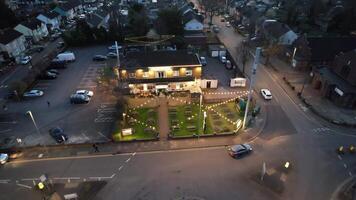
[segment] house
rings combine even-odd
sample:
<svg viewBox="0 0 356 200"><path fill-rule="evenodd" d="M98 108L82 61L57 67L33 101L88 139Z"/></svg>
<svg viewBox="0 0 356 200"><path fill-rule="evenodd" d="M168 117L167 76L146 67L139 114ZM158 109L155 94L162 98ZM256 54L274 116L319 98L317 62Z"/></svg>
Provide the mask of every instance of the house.
<svg viewBox="0 0 356 200"><path fill-rule="evenodd" d="M38 42L44 38L48 35L48 31L46 26L45 23L44 23L36 18L34 18L27 21L22 22L15 27L13 28L17 31L23 34L26 38L30 38L31 41L36 43L37 42Z"/></svg>
<svg viewBox="0 0 356 200"><path fill-rule="evenodd" d="M343 52L339 53L335 58L332 65L329 67L322 66L314 69L314 77L312 83L313 87L319 91L321 95L329 99L337 105L343 107L347 108L356 109L356 49L344 53Z"/></svg>
<svg viewBox="0 0 356 200"><path fill-rule="evenodd" d="M261 30L265 38L271 42L275 44L284 45L291 45L298 37L298 35L288 27L288 25L279 22L275 20L265 20L262 24Z"/></svg>
<svg viewBox="0 0 356 200"><path fill-rule="evenodd" d="M121 80L129 84L130 93L134 94L145 93L156 93L162 91L191 91L199 88L201 75L202 75L202 65L197 55L195 54L190 54L184 50L179 51L161 51L139 52L134 52L128 53L121 65L120 74Z"/></svg>
<svg viewBox="0 0 356 200"><path fill-rule="evenodd" d="M352 50L356 48L356 37L310 37L308 38L302 37L296 41L293 49L293 55L292 59L293 65L291 65L297 69L305 68L303 69L310 69L311 66L329 66L333 64L335 56L342 52L347 52Z"/></svg>
<svg viewBox="0 0 356 200"><path fill-rule="evenodd" d="M108 24L110 17L109 13L106 12L102 10L99 10L89 15L88 16L86 19L88 25L92 28L103 28L107 30L109 29L109 24Z"/></svg>
<svg viewBox="0 0 356 200"><path fill-rule="evenodd" d="M42 13L37 16L36 18L41 21L47 25L47 29L50 30L59 29L60 24L61 20L61 16L56 12L45 12L47 13Z"/></svg>
<svg viewBox="0 0 356 200"><path fill-rule="evenodd" d="M63 17L67 19L72 19L83 12L83 6L80 0L70 0L61 5L57 6L53 11L58 13L59 14Z"/></svg>
<svg viewBox="0 0 356 200"><path fill-rule="evenodd" d="M183 18L184 30L187 31L203 31L204 25L203 27L203 23L204 17L195 13L193 10L188 10L187 12L183 13L182 18Z"/></svg>
<svg viewBox="0 0 356 200"><path fill-rule="evenodd" d="M25 50L26 49L25 42L26 42L25 38L23 34L13 29L8 29L6 30L0 30L0 51L6 53L7 57L11 57L16 59L17 61L19 60L21 55Z"/></svg>

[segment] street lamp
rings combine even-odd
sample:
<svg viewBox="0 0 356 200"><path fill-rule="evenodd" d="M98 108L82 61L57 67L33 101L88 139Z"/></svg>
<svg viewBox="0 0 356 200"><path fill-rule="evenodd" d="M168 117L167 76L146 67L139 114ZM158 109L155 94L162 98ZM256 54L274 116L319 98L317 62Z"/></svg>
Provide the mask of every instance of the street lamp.
<svg viewBox="0 0 356 200"><path fill-rule="evenodd" d="M40 138L41 139L42 138L43 145L45 148L46 152L48 152L48 151L45 144L44 138L40 137L42 136L41 135L40 131L36 123L32 113L31 111L27 111L26 113L29 117L30 116L31 119L33 123Z"/></svg>

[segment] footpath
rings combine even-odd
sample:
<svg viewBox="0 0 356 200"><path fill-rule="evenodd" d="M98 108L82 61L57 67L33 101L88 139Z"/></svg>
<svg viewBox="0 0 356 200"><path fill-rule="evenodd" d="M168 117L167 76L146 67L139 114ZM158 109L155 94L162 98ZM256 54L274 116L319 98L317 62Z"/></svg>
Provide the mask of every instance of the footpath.
<svg viewBox="0 0 356 200"><path fill-rule="evenodd" d="M249 142L253 141L262 131L265 125L267 114L265 111L264 107L261 107L261 112L253 121L247 129L239 131L238 135L228 136L220 136L205 138L179 139L173 140L164 140L144 142L126 142L114 143L114 142L95 144L98 148L99 152L95 152L95 149L92 144L59 145L21 148L22 147L9 149L10 152L18 152L12 154L12 161L14 162L19 161L48 159L53 158L86 157L101 155L112 155L128 153L143 152L165 151L176 150L200 148L218 147Z"/></svg>

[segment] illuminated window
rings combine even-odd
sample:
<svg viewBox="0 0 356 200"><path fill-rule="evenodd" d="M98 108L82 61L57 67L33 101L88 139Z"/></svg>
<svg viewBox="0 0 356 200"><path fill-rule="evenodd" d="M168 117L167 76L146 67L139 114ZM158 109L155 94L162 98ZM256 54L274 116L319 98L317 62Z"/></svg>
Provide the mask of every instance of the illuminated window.
<svg viewBox="0 0 356 200"><path fill-rule="evenodd" d="M129 73L129 78L135 78L136 77L135 73Z"/></svg>
<svg viewBox="0 0 356 200"><path fill-rule="evenodd" d="M148 78L149 76L149 72L144 72L143 74L143 78Z"/></svg>
<svg viewBox="0 0 356 200"><path fill-rule="evenodd" d="M179 71L173 71L173 77L178 77L179 75Z"/></svg>

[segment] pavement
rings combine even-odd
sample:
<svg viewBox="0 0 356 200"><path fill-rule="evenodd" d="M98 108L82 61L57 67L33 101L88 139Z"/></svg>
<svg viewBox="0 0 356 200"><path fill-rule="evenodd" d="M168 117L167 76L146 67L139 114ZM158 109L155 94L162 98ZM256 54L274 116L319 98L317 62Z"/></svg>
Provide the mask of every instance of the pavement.
<svg viewBox="0 0 356 200"><path fill-rule="evenodd" d="M275 57L270 59L271 66L274 70L274 74L278 77L278 81L283 82L290 87L285 90L291 90L295 93L295 96L298 92L302 92L302 98L305 99L305 109L312 109L313 113L331 123L339 125L352 126L356 126L356 110L342 108L337 106L327 99L318 94L318 91L313 88L310 83L311 78L309 73L297 71L292 69L291 65L280 59ZM285 76L286 81L282 80ZM295 88L292 90L292 86ZM289 83L288 85L287 80Z"/></svg>

